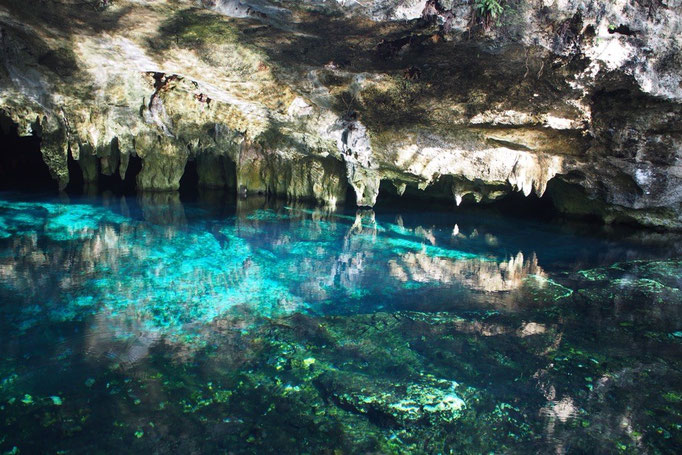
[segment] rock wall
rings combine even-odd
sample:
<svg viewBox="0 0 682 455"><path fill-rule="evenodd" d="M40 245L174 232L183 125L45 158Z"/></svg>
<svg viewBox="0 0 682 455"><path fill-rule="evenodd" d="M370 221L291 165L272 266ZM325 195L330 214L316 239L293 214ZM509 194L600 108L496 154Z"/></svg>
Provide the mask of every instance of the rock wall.
<svg viewBox="0 0 682 455"><path fill-rule="evenodd" d="M141 191L177 190L188 160L195 160L200 185L310 199L332 206L343 200L350 184L361 207L376 204L381 180L391 181L400 195L409 184L422 190L447 181L456 204L494 200L513 191L548 195L564 212L675 229L682 229L682 127L680 120L682 97L681 45L682 0L619 0L611 3L586 0L499 1L504 11L496 18L465 0L284 1L184 0L47 0L37 5L18 0L4 0L0 5L0 110L26 135L40 136L44 161L62 188L69 182L68 154L79 163L85 182L96 182L99 175L125 175L132 154L143 160L136 184Z"/></svg>

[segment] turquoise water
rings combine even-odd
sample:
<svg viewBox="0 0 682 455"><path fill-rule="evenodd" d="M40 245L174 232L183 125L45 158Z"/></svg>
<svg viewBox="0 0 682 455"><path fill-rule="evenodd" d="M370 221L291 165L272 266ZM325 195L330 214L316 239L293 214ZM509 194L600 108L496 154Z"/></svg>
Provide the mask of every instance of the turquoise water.
<svg viewBox="0 0 682 455"><path fill-rule="evenodd" d="M384 208L376 211L331 210L252 198L227 204L209 196L184 205L175 194L116 197L49 198L5 193L0 199L0 453L474 453L678 453L682 440L682 245L676 235L557 224L500 217L486 211Z"/></svg>

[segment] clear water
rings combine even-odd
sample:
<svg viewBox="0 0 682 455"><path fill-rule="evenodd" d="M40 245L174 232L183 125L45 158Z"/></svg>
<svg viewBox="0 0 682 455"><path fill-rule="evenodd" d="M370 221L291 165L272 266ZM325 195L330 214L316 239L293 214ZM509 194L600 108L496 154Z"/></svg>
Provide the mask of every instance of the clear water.
<svg viewBox="0 0 682 455"><path fill-rule="evenodd" d="M617 232L590 226L566 226L498 217L487 212L413 210L337 211L252 199L225 204L209 198L183 205L176 195L63 199L0 193L0 453L313 453L679 453L682 442L682 249L678 236L647 232Z"/></svg>

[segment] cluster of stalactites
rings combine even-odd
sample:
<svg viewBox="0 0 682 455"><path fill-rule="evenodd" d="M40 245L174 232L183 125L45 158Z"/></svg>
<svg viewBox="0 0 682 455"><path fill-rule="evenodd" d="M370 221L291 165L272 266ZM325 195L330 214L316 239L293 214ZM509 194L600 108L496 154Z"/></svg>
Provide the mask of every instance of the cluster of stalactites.
<svg viewBox="0 0 682 455"><path fill-rule="evenodd" d="M292 157L250 142L236 134L222 134L220 142L216 139L183 141L173 137L149 134L106 136L95 130L70 131L67 120L36 116L34 121L20 126L20 130L42 136L42 154L54 178L58 180L62 189L68 182L68 153L80 165L85 183L96 183L100 174L110 176L118 173L121 179L125 179L131 156L138 156L143 164L136 180L138 189L145 191L177 191L188 160L196 160L200 186L234 188L244 194L263 193L285 196L291 199L311 199L327 205L335 205L345 199L347 183L355 190L357 206L372 206L376 204L383 172L376 163L366 127L356 120L340 121L338 125L337 145L341 161L330 156L302 155ZM513 165L501 171L500 175L477 176L476 172L445 174L453 177L452 196L458 206L466 197L475 202L485 202L495 200L513 190L520 191L527 196L532 192L542 197L549 180L561 170L561 163L555 158L522 153L515 160ZM389 177L400 195L405 191L406 184L398 178ZM423 181L419 188L424 190L432 181ZM80 142L79 136L87 137L88 141ZM215 125L216 138L220 127ZM420 178L412 176L412 182Z"/></svg>

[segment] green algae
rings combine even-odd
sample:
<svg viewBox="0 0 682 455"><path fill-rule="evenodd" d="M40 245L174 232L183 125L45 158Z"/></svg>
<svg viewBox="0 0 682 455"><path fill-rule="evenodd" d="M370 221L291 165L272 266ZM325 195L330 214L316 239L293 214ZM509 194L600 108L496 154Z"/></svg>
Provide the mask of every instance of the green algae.
<svg viewBox="0 0 682 455"><path fill-rule="evenodd" d="M409 339L431 327L429 343L442 342L442 328L464 319L452 319L446 314L408 313L397 315L383 314L325 318L320 321L311 318L279 319L264 324L249 337L248 361L240 370L221 367L219 357L205 365L214 372L210 382L197 382L191 365L157 371L154 375L124 379L133 390L147 383L161 385L164 397L173 397L167 402L153 402L148 405L164 410L156 418L170 423L178 411L195 421L208 425L227 425L235 430L226 435L229 444L240 451L261 451L275 444L283 450L304 451L307 445L333 447L346 451L369 451L425 453L451 448L468 453L493 450L522 453L525 446L541 437L540 428L526 417L528 402L516 402L513 394L497 397L483 387L478 388L441 379L437 375L420 373L421 369L435 371L432 361L438 358L438 351L424 351L416 357L408 354L417 346L403 348L384 361L394 363L394 369L377 362L367 363L363 356L349 356L347 349L351 343L366 340L368 350L381 339L388 337L385 347L398 346L400 338ZM481 356L460 356L452 362L477 364L480 368L467 382L474 382L476 376L485 377ZM158 422L153 426L137 427L133 435L139 440L157 434ZM566 353L590 363L592 353L571 347ZM266 441L250 431L257 422L258 426L270 429L270 437ZM578 427L588 431L594 424L587 413L578 422ZM296 438L288 439L286 421L296 422ZM462 434L473 434L484 435L484 440L462 438ZM131 426L120 424L120 430L125 433ZM412 326L416 321L422 325L419 331ZM625 440L619 443L631 448L631 442ZM500 315L490 314L486 318L500 319ZM112 395L113 403L121 402L117 395ZM517 365L514 370L520 373L524 367ZM156 358L153 364L166 365ZM385 357L375 353L377 360ZM278 359L272 365L268 359Z"/></svg>
<svg viewBox="0 0 682 455"><path fill-rule="evenodd" d="M563 285L552 279L543 276L535 275L530 275L524 279L527 284L526 288L531 295L534 301L557 301L571 297L574 291L568 287Z"/></svg>

